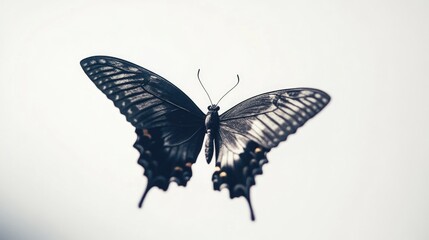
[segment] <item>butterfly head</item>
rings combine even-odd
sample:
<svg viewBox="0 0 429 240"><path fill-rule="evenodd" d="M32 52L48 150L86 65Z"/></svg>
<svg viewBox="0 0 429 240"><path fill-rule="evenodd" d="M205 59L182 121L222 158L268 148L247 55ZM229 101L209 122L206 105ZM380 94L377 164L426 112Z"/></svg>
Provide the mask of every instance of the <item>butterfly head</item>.
<svg viewBox="0 0 429 240"><path fill-rule="evenodd" d="M208 106L208 110L212 112L215 111L217 111L215 112L219 111L220 107L216 105L213 104Z"/></svg>

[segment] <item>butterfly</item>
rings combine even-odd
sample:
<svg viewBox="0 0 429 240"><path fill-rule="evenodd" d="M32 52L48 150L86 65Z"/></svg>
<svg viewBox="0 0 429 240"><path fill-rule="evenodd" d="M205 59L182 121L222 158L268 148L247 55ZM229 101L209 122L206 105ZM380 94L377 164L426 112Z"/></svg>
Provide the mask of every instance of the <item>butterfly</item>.
<svg viewBox="0 0 429 240"><path fill-rule="evenodd" d="M255 183L255 176L262 174L262 166L268 162L267 153L290 135L324 108L330 102L330 96L321 90L310 88L297 88L277 90L258 95L241 102L220 115L218 103L214 104L209 105L207 114L204 114L188 96L173 84L162 77L144 68L130 62L117 58L106 56L93 56L80 61L81 66L86 74L99 89L107 96L134 127L137 138L134 146L139 152L138 164L144 168L144 174L147 178L147 185L139 204L140 208L150 188L157 187L166 191L172 181L185 187L192 176L192 166L196 161L205 139L205 156L208 163L215 157L215 168L212 178L214 189L219 191L224 188L228 188L230 198L244 197L249 205L251 220L256 220L250 198L250 189ZM201 82L198 70L198 78L205 91L207 92Z"/></svg>

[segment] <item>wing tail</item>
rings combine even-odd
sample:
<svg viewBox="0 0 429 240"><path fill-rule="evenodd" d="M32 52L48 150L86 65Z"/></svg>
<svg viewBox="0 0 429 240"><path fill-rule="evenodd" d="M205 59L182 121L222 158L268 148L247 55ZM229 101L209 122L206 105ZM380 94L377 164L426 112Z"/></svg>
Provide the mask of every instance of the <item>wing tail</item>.
<svg viewBox="0 0 429 240"><path fill-rule="evenodd" d="M143 203L147 195L147 194L152 187L150 183L148 182L142 196L140 201L138 205L139 208L142 208Z"/></svg>

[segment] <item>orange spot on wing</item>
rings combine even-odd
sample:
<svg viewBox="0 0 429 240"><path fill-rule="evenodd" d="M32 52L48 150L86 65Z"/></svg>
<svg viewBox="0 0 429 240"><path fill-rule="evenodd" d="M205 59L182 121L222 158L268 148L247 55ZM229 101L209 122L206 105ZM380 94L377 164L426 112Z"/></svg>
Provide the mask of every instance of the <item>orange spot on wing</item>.
<svg viewBox="0 0 429 240"><path fill-rule="evenodd" d="M148 130L147 129L143 129L143 135L149 138L150 140L152 137Z"/></svg>

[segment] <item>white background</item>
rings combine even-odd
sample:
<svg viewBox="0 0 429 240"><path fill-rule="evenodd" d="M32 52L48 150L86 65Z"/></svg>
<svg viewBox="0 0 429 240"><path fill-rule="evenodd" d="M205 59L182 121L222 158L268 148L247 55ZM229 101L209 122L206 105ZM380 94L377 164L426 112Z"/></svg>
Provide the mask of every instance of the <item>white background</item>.
<svg viewBox="0 0 429 240"><path fill-rule="evenodd" d="M11 1L0 0L0 239L151 239L429 239L429 156L428 136L429 108L428 104L429 74L429 4L427 0L361 1L190 1ZM207 166L202 155L193 169L195 174L185 189L173 183L167 193L155 188L150 192L142 210L136 207L146 183L142 168L136 164L138 153L132 146L136 137L133 128L106 97L93 85L79 66L79 60L92 55L108 55L126 59L162 75L183 90L205 111L208 101L196 78L197 69L202 68L201 77L213 99L217 99L236 82L235 74L240 74L242 83L220 103L222 111L255 94L282 88L301 87L321 88L332 96L332 102L321 113L269 154L270 163L264 167L264 175L257 177L257 185L251 189L257 221L251 223L245 199L229 199L227 191L215 192L212 188L211 177L214 165Z"/></svg>

